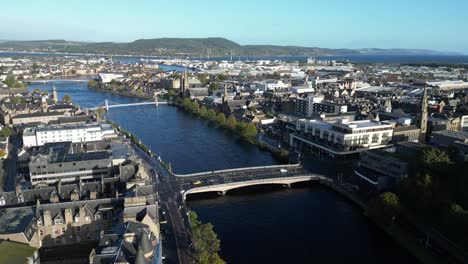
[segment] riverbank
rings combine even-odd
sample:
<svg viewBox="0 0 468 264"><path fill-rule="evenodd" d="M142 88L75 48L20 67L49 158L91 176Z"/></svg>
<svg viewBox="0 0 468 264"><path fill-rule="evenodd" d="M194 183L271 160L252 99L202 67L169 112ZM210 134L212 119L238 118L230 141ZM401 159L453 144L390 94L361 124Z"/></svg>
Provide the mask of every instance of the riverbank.
<svg viewBox="0 0 468 264"><path fill-rule="evenodd" d="M132 97L142 99L152 99L153 97L149 95L140 95L129 93L116 91L94 87L89 86L90 89L100 92L104 93L108 93L118 95L129 97Z"/></svg>

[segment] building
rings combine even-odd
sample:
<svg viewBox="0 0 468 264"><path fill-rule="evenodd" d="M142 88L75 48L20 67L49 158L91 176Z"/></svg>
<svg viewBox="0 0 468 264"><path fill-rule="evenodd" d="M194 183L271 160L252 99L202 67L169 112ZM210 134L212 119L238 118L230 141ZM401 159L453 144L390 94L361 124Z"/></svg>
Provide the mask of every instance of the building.
<svg viewBox="0 0 468 264"><path fill-rule="evenodd" d="M304 98L297 98L296 101L296 113L302 116L311 117L314 112L314 104L322 102L324 98L323 96L316 96L310 95Z"/></svg>
<svg viewBox="0 0 468 264"><path fill-rule="evenodd" d="M347 104L341 103L332 102L328 101L321 101L323 102L313 104L313 112L316 113L340 113L347 112L348 107Z"/></svg>
<svg viewBox="0 0 468 264"><path fill-rule="evenodd" d="M62 112L39 112L35 113L27 114L22 114L16 115L11 118L13 126L14 125L24 124L35 123L48 123L52 121L56 121L60 118L65 116L66 115Z"/></svg>
<svg viewBox="0 0 468 264"><path fill-rule="evenodd" d="M468 143L468 132L443 130L445 131L437 131L432 133L432 136L431 143L442 146L447 147L455 144L455 142Z"/></svg>
<svg viewBox="0 0 468 264"><path fill-rule="evenodd" d="M26 128L23 133L23 145L26 147L42 146L46 143L62 142L69 141L73 143L82 143L87 142L100 141L106 138L115 137L116 134L113 128L110 124L102 123L91 123L93 124L64 125L42 126L35 128Z"/></svg>
<svg viewBox="0 0 468 264"><path fill-rule="evenodd" d="M364 150L383 147L387 145L391 142L393 134L393 128L391 124L387 124L372 120L350 121L344 118L334 121L325 121L298 119L296 127L297 133L290 134L290 146L297 148L301 148L306 147L312 149L317 149L328 152L333 155L341 155L357 153Z"/></svg>
<svg viewBox="0 0 468 264"><path fill-rule="evenodd" d="M410 125L408 126L398 126L394 128L393 135L393 143L403 142L408 141L418 141L420 134L420 129L415 125Z"/></svg>
<svg viewBox="0 0 468 264"><path fill-rule="evenodd" d="M393 186L402 179L408 177L408 163L395 153L395 148L391 148L389 149L379 149L364 151L360 153L360 158L358 167L355 170L355 174L369 184L378 189L387 189Z"/></svg>
<svg viewBox="0 0 468 264"><path fill-rule="evenodd" d="M85 152L79 152L74 149L71 142L59 142L57 143L47 143L32 153L29 166L31 182L33 185L42 184L52 184L59 181L68 182L83 180L99 179L111 176L112 161L111 154L107 151Z"/></svg>
<svg viewBox="0 0 468 264"><path fill-rule="evenodd" d="M125 77L124 76L124 75L120 73L99 73L99 81L102 83L108 83L112 81L113 80L117 80Z"/></svg>
<svg viewBox="0 0 468 264"><path fill-rule="evenodd" d="M462 117L461 115L460 122L460 126L459 130L464 132L468 132L468 115L463 115Z"/></svg>
<svg viewBox="0 0 468 264"><path fill-rule="evenodd" d="M28 264L40 264L40 259L38 249L34 247L27 245L10 241L0 241L0 263Z"/></svg>

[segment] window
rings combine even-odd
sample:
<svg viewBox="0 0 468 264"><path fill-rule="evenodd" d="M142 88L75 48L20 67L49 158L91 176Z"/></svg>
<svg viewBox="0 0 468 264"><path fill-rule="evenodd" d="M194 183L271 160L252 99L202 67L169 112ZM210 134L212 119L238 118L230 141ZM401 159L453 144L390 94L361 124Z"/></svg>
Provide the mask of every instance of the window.
<svg viewBox="0 0 468 264"><path fill-rule="evenodd" d="M54 235L58 235L59 233L60 232L56 229L53 229L53 233Z"/></svg>
<svg viewBox="0 0 468 264"><path fill-rule="evenodd" d="M79 216L76 216L75 219L75 223L78 223L79 221Z"/></svg>
<svg viewBox="0 0 468 264"><path fill-rule="evenodd" d="M37 226L42 226L42 221L40 220L37 221Z"/></svg>
<svg viewBox="0 0 468 264"><path fill-rule="evenodd" d="M62 230L62 234L65 233L66 229L65 231L65 227L62 227L61 232Z"/></svg>
<svg viewBox="0 0 468 264"><path fill-rule="evenodd" d="M56 225L61 224L63 223L62 219L55 219L54 222Z"/></svg>
<svg viewBox="0 0 468 264"><path fill-rule="evenodd" d="M82 231L81 230L81 227L77 227L76 230L78 232Z"/></svg>
<svg viewBox="0 0 468 264"><path fill-rule="evenodd" d="M3 196L1 197L0 198L0 205L5 205L6 204L6 200Z"/></svg>
<svg viewBox="0 0 468 264"><path fill-rule="evenodd" d="M39 230L39 235L42 236L43 236L43 230Z"/></svg>

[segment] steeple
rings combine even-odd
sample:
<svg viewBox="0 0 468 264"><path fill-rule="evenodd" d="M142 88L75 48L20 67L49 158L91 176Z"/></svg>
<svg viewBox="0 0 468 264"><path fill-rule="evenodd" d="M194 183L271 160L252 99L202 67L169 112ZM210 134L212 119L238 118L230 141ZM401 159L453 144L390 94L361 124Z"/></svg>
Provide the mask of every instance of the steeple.
<svg viewBox="0 0 468 264"><path fill-rule="evenodd" d="M426 138L427 126L428 113L427 108L427 84L426 82L421 100L421 115L420 130L419 143L424 143Z"/></svg>
<svg viewBox="0 0 468 264"><path fill-rule="evenodd" d="M224 90L223 99L222 97L223 102L227 102L228 96L227 88L227 84L225 82L224 84Z"/></svg>
<svg viewBox="0 0 468 264"><path fill-rule="evenodd" d="M54 102L58 103L56 102L58 102L58 96L57 91L55 85L55 83L53 83L53 89L52 94Z"/></svg>

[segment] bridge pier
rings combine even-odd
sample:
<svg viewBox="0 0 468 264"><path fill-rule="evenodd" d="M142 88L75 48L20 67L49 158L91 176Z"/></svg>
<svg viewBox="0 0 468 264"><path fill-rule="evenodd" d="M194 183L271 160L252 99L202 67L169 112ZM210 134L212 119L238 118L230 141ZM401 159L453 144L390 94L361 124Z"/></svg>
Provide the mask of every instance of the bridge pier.
<svg viewBox="0 0 468 264"><path fill-rule="evenodd" d="M290 189L291 188L291 184L287 183L289 184L283 184L283 187Z"/></svg>
<svg viewBox="0 0 468 264"><path fill-rule="evenodd" d="M218 192L217 193L221 196L225 196L227 191L220 191Z"/></svg>

